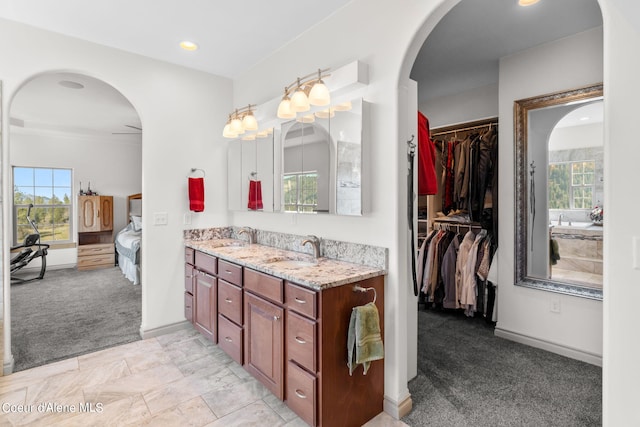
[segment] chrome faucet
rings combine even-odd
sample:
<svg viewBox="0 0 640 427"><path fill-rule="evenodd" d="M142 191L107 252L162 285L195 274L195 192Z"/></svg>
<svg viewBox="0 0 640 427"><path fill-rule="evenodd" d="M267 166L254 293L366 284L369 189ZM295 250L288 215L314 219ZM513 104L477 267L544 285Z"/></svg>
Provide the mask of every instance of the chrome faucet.
<svg viewBox="0 0 640 427"><path fill-rule="evenodd" d="M316 236L312 235L308 235L306 239L302 241L301 246L303 246L308 243L312 245L314 256L316 259L320 257L320 239Z"/></svg>
<svg viewBox="0 0 640 427"><path fill-rule="evenodd" d="M559 214L558 220L558 224L556 225L560 226L562 225L562 221L563 215L561 214Z"/></svg>
<svg viewBox="0 0 640 427"><path fill-rule="evenodd" d="M238 232L238 236L242 235L243 234L247 234L248 236L248 240L249 244L254 244L255 242L255 230L250 227L242 227Z"/></svg>

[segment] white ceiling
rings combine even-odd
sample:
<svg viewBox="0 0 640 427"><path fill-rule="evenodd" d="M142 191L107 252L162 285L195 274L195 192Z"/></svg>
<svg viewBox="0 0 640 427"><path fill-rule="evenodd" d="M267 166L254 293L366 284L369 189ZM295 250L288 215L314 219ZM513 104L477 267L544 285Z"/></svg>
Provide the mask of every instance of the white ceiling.
<svg viewBox="0 0 640 427"><path fill-rule="evenodd" d="M517 0L461 0L437 25L428 37L418 55L410 77L419 82L420 102L460 92L497 83L499 58L538 45L602 25L601 11L596 0L542 0L537 4L526 7L518 6Z"/></svg>
<svg viewBox="0 0 640 427"><path fill-rule="evenodd" d="M225 1L203 0L113 0L104 1L70 0L0 0L0 18L9 19L135 53L228 77L236 77L349 2L345 0L302 1L298 0L247 0ZM420 101L494 83L498 81L498 58L543 43L601 25L602 19L596 0L541 0L538 4L525 8L519 7L516 0L463 0L447 14L430 35L419 54L410 76L419 82ZM90 128L105 133L132 131L126 125L140 126L137 114L124 98L111 87L86 76L47 75L29 82L16 96L11 107L11 118L24 121L25 127L84 129ZM177 44L184 39L194 40L201 48L193 53L181 50ZM85 89L77 90L60 87L57 82L66 79L84 83Z"/></svg>
<svg viewBox="0 0 640 427"><path fill-rule="evenodd" d="M126 0L0 0L0 17L142 55L231 78L236 77L349 2L351 0L329 0L311 1L289 0ZM181 49L178 43L186 39L195 42L201 47L196 51L190 52Z"/></svg>

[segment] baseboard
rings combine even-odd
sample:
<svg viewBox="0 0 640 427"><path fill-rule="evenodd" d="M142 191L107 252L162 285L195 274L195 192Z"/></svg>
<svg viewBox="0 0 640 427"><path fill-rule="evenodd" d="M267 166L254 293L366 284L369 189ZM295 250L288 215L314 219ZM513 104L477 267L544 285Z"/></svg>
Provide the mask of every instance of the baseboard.
<svg viewBox="0 0 640 427"><path fill-rule="evenodd" d="M495 336L545 350L550 352L598 366L602 367L602 356L582 350L552 342L524 335L516 332L510 331L496 327L494 332Z"/></svg>
<svg viewBox="0 0 640 427"><path fill-rule="evenodd" d="M157 328L147 330L143 330L141 326L140 331L140 335L142 339L146 339L155 337L171 333L190 328L193 326L189 321L184 321L164 326Z"/></svg>
<svg viewBox="0 0 640 427"><path fill-rule="evenodd" d="M383 410L388 414L395 419L399 420L410 412L412 408L412 402L411 395L409 394L400 402L398 402L389 398L390 397L385 396L383 403Z"/></svg>
<svg viewBox="0 0 640 427"><path fill-rule="evenodd" d="M12 374L14 369L15 361L12 353L10 356L10 360L6 362L4 362L3 369L3 374L4 376Z"/></svg>

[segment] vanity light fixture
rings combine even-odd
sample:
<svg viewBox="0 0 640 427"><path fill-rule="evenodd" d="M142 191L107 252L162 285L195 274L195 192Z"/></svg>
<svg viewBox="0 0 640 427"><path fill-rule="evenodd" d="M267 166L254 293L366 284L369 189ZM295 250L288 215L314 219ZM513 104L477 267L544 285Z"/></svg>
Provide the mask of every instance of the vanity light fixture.
<svg viewBox="0 0 640 427"><path fill-rule="evenodd" d="M530 6L539 2L539 0L519 0L518 3L519 5L524 7L529 6Z"/></svg>
<svg viewBox="0 0 640 427"><path fill-rule="evenodd" d="M330 76L327 73L329 69L322 70L318 69L316 74L315 72L301 78L297 78L296 81L285 87L284 91L284 95L278 107L277 116L280 118L288 119L295 118L296 112L304 112L309 110L311 105L318 106L324 106L330 104L330 94L328 89L321 78Z"/></svg>
<svg viewBox="0 0 640 427"><path fill-rule="evenodd" d="M315 121L315 117L314 114L307 114L309 115L304 115L296 119L297 122L306 123L312 123Z"/></svg>
<svg viewBox="0 0 640 427"><path fill-rule="evenodd" d="M236 138L246 132L244 131L254 131L258 129L258 123L253 113L256 106L250 104L246 107L240 108L229 114L229 118L223 130L223 137L228 138Z"/></svg>
<svg viewBox="0 0 640 427"><path fill-rule="evenodd" d="M330 107L330 108L322 110L315 112L315 116L318 118L323 119L332 118L336 115L335 114L336 109L334 107Z"/></svg>

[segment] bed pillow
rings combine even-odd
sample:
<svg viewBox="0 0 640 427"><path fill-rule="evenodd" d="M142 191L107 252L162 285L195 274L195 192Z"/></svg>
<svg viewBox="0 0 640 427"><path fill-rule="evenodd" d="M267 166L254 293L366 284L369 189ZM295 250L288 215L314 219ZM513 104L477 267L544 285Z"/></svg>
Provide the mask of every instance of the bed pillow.
<svg viewBox="0 0 640 427"><path fill-rule="evenodd" d="M131 219L133 226L133 230L136 231L141 231L142 229L142 220L141 216L136 216L132 215L131 218Z"/></svg>

